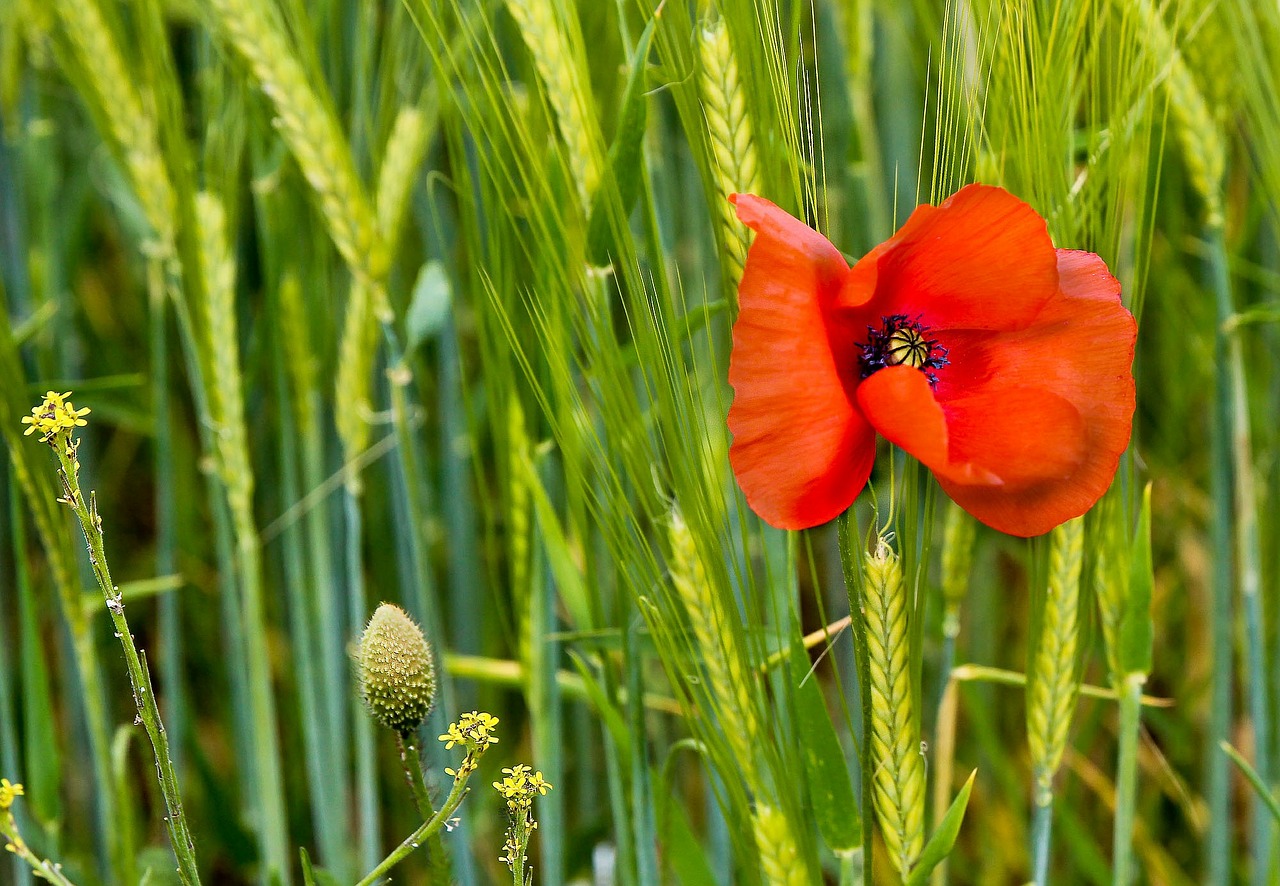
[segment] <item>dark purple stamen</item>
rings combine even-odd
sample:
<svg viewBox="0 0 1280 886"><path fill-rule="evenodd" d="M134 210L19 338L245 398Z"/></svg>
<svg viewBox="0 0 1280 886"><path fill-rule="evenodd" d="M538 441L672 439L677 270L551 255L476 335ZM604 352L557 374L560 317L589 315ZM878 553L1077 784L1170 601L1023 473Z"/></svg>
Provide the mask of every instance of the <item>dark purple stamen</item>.
<svg viewBox="0 0 1280 886"><path fill-rule="evenodd" d="M907 365L921 370L931 385L936 385L938 378L936 372L949 364L948 349L940 344L938 340L928 336L929 328L922 323L919 317L911 321L904 313L882 317L882 328L867 327L868 335L866 343L860 345L861 351L859 362L862 378L866 378L883 368L895 365Z"/></svg>

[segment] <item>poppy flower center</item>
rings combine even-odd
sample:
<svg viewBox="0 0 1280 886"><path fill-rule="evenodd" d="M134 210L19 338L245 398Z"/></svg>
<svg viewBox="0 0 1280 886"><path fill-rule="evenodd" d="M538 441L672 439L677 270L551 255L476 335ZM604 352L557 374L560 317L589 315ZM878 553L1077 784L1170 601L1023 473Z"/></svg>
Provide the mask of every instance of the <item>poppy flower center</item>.
<svg viewBox="0 0 1280 886"><path fill-rule="evenodd" d="M938 379L935 371L949 365L948 349L940 344L938 340L929 336L929 328L918 319L912 320L902 313L882 317L881 328L867 326L867 341L859 345L861 352L859 361L862 379L888 366L905 365L922 371L931 385L935 385Z"/></svg>

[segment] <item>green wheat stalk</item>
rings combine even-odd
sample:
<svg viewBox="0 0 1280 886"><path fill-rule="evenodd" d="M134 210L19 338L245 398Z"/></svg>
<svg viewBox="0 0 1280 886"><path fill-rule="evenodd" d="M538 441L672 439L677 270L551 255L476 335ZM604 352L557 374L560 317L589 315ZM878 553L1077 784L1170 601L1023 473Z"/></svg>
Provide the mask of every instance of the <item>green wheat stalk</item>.
<svg viewBox="0 0 1280 886"><path fill-rule="evenodd" d="M248 656L247 669L252 688L250 694L253 723L257 813L267 864L278 871L287 870L287 831L280 753L276 728L275 696L272 689L261 582L261 549L253 513L254 476L249 456L235 308L235 263L229 249L224 208L215 195L203 192L196 196L200 268L206 291L205 317L209 340L204 344L211 373L207 393L219 474L224 486L234 530L242 598L241 613Z"/></svg>

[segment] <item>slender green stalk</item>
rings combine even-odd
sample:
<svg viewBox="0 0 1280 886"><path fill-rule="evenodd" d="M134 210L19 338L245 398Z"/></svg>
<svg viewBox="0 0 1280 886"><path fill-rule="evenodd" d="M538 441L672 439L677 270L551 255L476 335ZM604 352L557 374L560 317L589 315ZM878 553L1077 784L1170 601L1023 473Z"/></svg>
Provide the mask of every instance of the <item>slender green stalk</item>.
<svg viewBox="0 0 1280 886"><path fill-rule="evenodd" d="M868 657L867 623L863 613L862 575L855 553L854 542L855 518L849 511L838 519L838 541L842 571L852 619L861 703L860 764L860 778L859 782L863 839L863 886L873 886L873 829L864 824L873 821L872 789L874 770L869 734L872 717L872 705L870 687L870 667Z"/></svg>
<svg viewBox="0 0 1280 886"><path fill-rule="evenodd" d="M1226 371L1226 336L1218 334L1215 341L1214 378L1214 411L1209 430L1210 493L1212 505L1208 532L1212 566L1210 582L1211 605L1209 614L1212 649L1212 684L1207 741L1211 748L1231 739L1235 682L1233 670L1233 636L1235 620L1234 567L1231 543L1232 502L1229 444L1229 388ZM1205 756L1205 789L1208 824L1205 839L1205 854L1208 868L1206 882L1215 886L1227 886L1231 881L1231 842L1232 838L1231 779L1229 760L1211 750Z"/></svg>
<svg viewBox="0 0 1280 886"><path fill-rule="evenodd" d="M942 691L934 732L932 818L935 827L941 821L952 801L951 795L956 749L956 738L959 702L959 683L948 680ZM948 860L944 858L934 869L930 879L931 886L944 886L948 881Z"/></svg>
<svg viewBox="0 0 1280 886"><path fill-rule="evenodd" d="M466 786L470 773L465 764L454 778L450 793L438 812L425 822L404 840L367 875L356 884L356 886L371 886L379 881L384 875L421 846L423 842L433 835L437 834L448 821L465 797L468 790Z"/></svg>
<svg viewBox="0 0 1280 886"><path fill-rule="evenodd" d="M1031 882L1040 886L1047 884L1047 873L1049 867L1053 817L1053 798L1050 792L1046 802L1038 802L1034 805L1030 836L1033 878Z"/></svg>
<svg viewBox="0 0 1280 886"><path fill-rule="evenodd" d="M1234 310L1224 233L1220 219L1211 216L1207 224L1210 270L1219 324L1219 336L1224 339L1226 386L1219 391L1227 396L1220 406L1230 437L1229 457L1234 482L1232 502L1235 556L1240 603L1244 621L1244 684L1256 749L1254 767L1264 784L1270 784L1271 729L1269 703L1270 682L1266 663L1264 610L1261 596L1260 553L1250 422L1242 347L1238 336L1226 328ZM1252 806L1252 883L1259 886L1268 882L1273 824L1260 798L1255 797Z"/></svg>
<svg viewBox="0 0 1280 886"><path fill-rule="evenodd" d="M152 391L156 444L156 575L173 575L176 571L176 491L173 436L170 418L169 373L166 294L162 267L158 259L150 258L148 262L148 284L150 315L150 346L154 369ZM163 594L159 602L160 674L165 688L174 767L181 771L183 749L186 737L188 708L182 666L184 645L180 617L180 595L176 590Z"/></svg>
<svg viewBox="0 0 1280 886"><path fill-rule="evenodd" d="M78 440L73 439L68 429L57 433L50 441L59 460L64 502L75 512L87 543L91 568L103 594L118 638L124 651L136 708L153 747L159 780L167 812L166 827L178 864L178 873L184 885L200 883L192 838L183 810L179 785L170 754L168 740L146 666L135 645L124 612L123 600L112 580L106 558L101 521L92 493L87 503L81 492L79 481Z"/></svg>
<svg viewBox="0 0 1280 886"><path fill-rule="evenodd" d="M359 698L354 693L349 708L351 725L355 741L356 793L360 831L360 865L367 868L376 856L380 826L373 727ZM344 489L348 612L350 624L360 624L365 614L365 590L362 556L362 522L359 491L349 482Z"/></svg>
<svg viewBox="0 0 1280 886"><path fill-rule="evenodd" d="M290 882L283 775L267 633L265 601L262 586L262 551L253 511L255 479L249 451L235 304L236 263L230 252L225 211L217 195L203 191L195 198L200 236L199 263L206 287L205 318L209 339L206 343L210 372L207 376L210 415L216 424L215 453L233 528L246 666L254 770L257 825L266 861L261 875L265 883L274 874Z"/></svg>
<svg viewBox="0 0 1280 886"><path fill-rule="evenodd" d="M941 582L944 606L942 630L943 643L938 680L937 708L941 708L950 683L950 674L954 665L956 641L960 631L960 609L968 589L977 522L954 502L949 501L943 537Z"/></svg>
<svg viewBox="0 0 1280 886"><path fill-rule="evenodd" d="M434 818L435 812L427 789L418 748L414 743L406 741L403 735L397 734L397 742L404 774L414 798L416 807L425 822ZM446 886L451 882L450 866L440 834L436 833L428 837L428 860L430 867L430 883Z"/></svg>
<svg viewBox="0 0 1280 886"><path fill-rule="evenodd" d="M24 863L40 879L56 886L75 886L75 884L62 873L62 866L46 858L42 858L31 850L19 833L15 816L10 808L0 808L0 836L8 841L5 848L15 857L15 863Z"/></svg>
<svg viewBox="0 0 1280 886"><path fill-rule="evenodd" d="M1134 865L1132 847L1137 795L1137 756L1141 710L1141 692L1145 675L1133 674L1126 679L1120 701L1118 730L1119 750L1117 758L1115 812L1113 831L1114 858L1112 883L1116 886L1126 886L1133 881Z"/></svg>

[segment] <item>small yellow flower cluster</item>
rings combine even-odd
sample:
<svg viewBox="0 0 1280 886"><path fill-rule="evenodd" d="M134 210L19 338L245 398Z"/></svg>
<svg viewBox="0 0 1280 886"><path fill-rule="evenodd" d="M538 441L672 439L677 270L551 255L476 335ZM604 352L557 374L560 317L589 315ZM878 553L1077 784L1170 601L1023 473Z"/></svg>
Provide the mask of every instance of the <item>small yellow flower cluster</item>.
<svg viewBox="0 0 1280 886"><path fill-rule="evenodd" d="M457 744L461 744L469 751L482 751L490 744L495 743L499 740L491 733L500 720L487 713L473 711L462 715L457 722L450 725L446 734L439 736L439 740L446 743L446 748L451 749Z"/></svg>
<svg viewBox="0 0 1280 886"><path fill-rule="evenodd" d="M552 787L540 771L534 771L530 766L520 764L502 770L505 776L501 781L493 782L493 786L506 800L511 823L507 831L502 854L499 859L513 871L522 870L527 858L525 854L531 834L538 827L532 812L532 803L535 795L545 795Z"/></svg>
<svg viewBox="0 0 1280 886"><path fill-rule="evenodd" d="M499 782L493 782L493 787L499 791L507 801L508 809L514 813L530 807L534 794L545 795L553 786L543 778L543 774L539 771L534 772L529 766L522 764L501 770L508 775Z"/></svg>
<svg viewBox="0 0 1280 886"><path fill-rule="evenodd" d="M7 809L11 807L16 797L25 795L24 785L11 783L7 778L0 778L0 809Z"/></svg>
<svg viewBox="0 0 1280 886"><path fill-rule="evenodd" d="M439 736L439 740L446 743L446 748L451 749L456 745L463 745L467 754L457 770L446 768L445 772L456 779L469 777L477 767L479 758L490 745L499 741L492 733L499 720L487 713L473 711L462 715L457 722L450 725L446 733Z"/></svg>
<svg viewBox="0 0 1280 886"><path fill-rule="evenodd" d="M83 417L91 411L88 407L77 410L71 402L66 399L71 392L60 393L48 391L41 405L32 408L32 416L23 416L22 423L30 425L23 434L29 435L38 431L41 435L41 442L52 443L60 433L73 431L75 427L87 425Z"/></svg>

